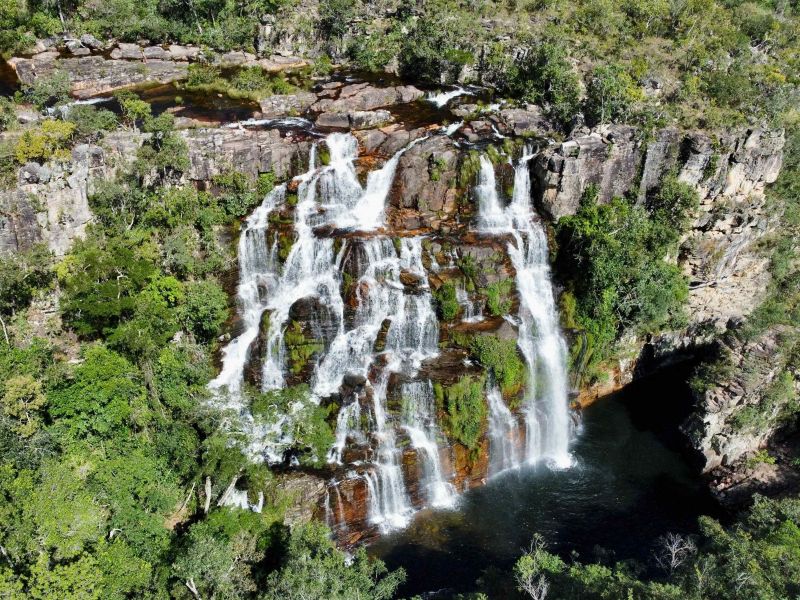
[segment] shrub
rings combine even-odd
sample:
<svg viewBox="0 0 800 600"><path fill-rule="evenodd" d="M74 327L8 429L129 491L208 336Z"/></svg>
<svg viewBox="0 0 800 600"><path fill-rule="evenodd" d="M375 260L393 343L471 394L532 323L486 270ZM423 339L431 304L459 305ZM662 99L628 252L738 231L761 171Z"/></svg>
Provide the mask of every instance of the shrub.
<svg viewBox="0 0 800 600"><path fill-rule="evenodd" d="M481 364L490 371L499 384L505 397L511 397L519 391L525 383L527 372L527 368L518 351L516 341L512 339L502 339L494 335L479 335L472 339L469 346L471 352Z"/></svg>
<svg viewBox="0 0 800 600"><path fill-rule="evenodd" d="M470 450L474 450L477 446L484 428L487 410L483 392L484 380L468 376L463 376L454 384L445 388L437 387L437 393L441 404L443 402L447 417L445 423L445 429L450 438L460 443Z"/></svg>
<svg viewBox="0 0 800 600"><path fill-rule="evenodd" d="M184 326L200 340L205 341L209 340L219 333L220 328L229 316L228 303L228 295L218 282L212 279L190 282L185 285L185 302L181 308L181 318Z"/></svg>
<svg viewBox="0 0 800 600"><path fill-rule="evenodd" d="M434 295L439 311L441 318L446 321L451 321L455 319L460 311L460 307L456 295L456 287L453 282L448 281L435 291Z"/></svg>
<svg viewBox="0 0 800 600"><path fill-rule="evenodd" d="M620 331L629 327L639 331L653 331L681 317L683 305L688 295L687 281L678 267L665 261L666 256L676 253L676 243L680 235L681 219L671 218L675 193L668 191L656 203L656 210L652 215L643 207L618 198L605 205L598 205L584 202L576 215L562 218L557 225L559 246L557 260L558 268L576 302L575 321L585 332L591 354L587 363L596 363L607 357ZM686 198L678 191L681 205ZM676 209L676 215L684 214Z"/></svg>
<svg viewBox="0 0 800 600"><path fill-rule="evenodd" d="M567 58L567 50L561 43L545 42L534 46L513 63L507 70L505 86L509 94L527 102L543 104L551 116L563 123L568 123L578 111L580 94L579 78Z"/></svg>
<svg viewBox="0 0 800 600"><path fill-rule="evenodd" d="M70 89L71 89L69 77L65 72L60 71L56 71L46 77L38 77L32 85L24 87L22 91L24 98L36 106L40 110L46 107L51 106L65 102L69 99Z"/></svg>
<svg viewBox="0 0 800 600"><path fill-rule="evenodd" d="M99 109L91 105L77 105L71 107L67 115L65 120L75 125L75 136L82 140L93 141L98 139L104 131L112 131L116 128L118 123L116 115L108 109Z"/></svg>
<svg viewBox="0 0 800 600"><path fill-rule="evenodd" d="M0 97L0 133L9 129L16 123L16 116L13 102L9 99L4 97Z"/></svg>
<svg viewBox="0 0 800 600"><path fill-rule="evenodd" d="M16 160L22 164L32 160L42 162L52 159L61 160L67 160L70 156L66 145L72 138L76 128L74 123L64 121L46 120L37 129L25 131L16 143L14 151Z"/></svg>
<svg viewBox="0 0 800 600"><path fill-rule="evenodd" d="M609 121L624 119L628 117L635 103L644 99L643 92L626 70L618 64L597 66L590 76L587 87L586 109L587 117L594 123L605 123Z"/></svg>
<svg viewBox="0 0 800 600"><path fill-rule="evenodd" d="M490 284L487 289L487 305L492 316L502 316L508 314L512 307L513 303L512 294L515 288L514 280L510 279L506 279Z"/></svg>

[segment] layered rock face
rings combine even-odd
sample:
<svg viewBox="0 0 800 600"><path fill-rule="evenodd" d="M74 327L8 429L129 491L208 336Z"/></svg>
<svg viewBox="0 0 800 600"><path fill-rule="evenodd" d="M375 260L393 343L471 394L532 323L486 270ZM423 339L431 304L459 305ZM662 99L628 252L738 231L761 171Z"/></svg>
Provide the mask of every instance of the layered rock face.
<svg viewBox="0 0 800 600"><path fill-rule="evenodd" d="M112 179L118 171L131 163L147 134L131 132L115 132L105 137L100 145L81 145L74 147L70 161L49 163L43 166L30 163L20 170L18 185L13 189L0 191L0 251L23 250L38 242L45 242L53 253L60 256L67 252L73 240L84 235L85 228L92 218L87 199L99 182ZM181 131L189 149L190 167L184 177L191 182L209 182L213 176L233 170L253 176L265 172L273 172L279 178L289 177L298 160L304 160L308 152L308 143L275 130L220 128Z"/></svg>
<svg viewBox="0 0 800 600"><path fill-rule="evenodd" d="M764 446L782 424L780 416L794 405L799 391L796 387L796 374L790 379L786 377L785 369L794 345L783 342L794 334L787 328L778 327L767 331L753 340L744 342L732 337L721 342L721 349L728 366L722 374L709 384L708 388L697 394L698 408L684 426L685 432L702 457L702 470L709 471L720 466L731 466L746 455Z"/></svg>
<svg viewBox="0 0 800 600"><path fill-rule="evenodd" d="M58 72L66 74L71 84L71 92L76 98L83 99L147 84L165 84L184 79L188 73L188 65L192 62L203 61L223 68L257 66L269 72L277 72L306 66L308 62L302 58L279 56L264 58L246 52L236 51L206 57L199 47L172 44L164 46L142 46L130 43L105 44L89 36L85 36L80 40L68 40L62 46L62 40L54 39L38 43L35 54L30 57L14 57L8 61L23 85L31 85Z"/></svg>

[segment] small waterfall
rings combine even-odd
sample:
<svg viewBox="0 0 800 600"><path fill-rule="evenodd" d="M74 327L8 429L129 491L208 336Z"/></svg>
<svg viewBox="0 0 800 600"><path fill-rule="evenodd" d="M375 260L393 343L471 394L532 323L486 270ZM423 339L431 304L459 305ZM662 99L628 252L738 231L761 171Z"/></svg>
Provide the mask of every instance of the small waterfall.
<svg viewBox="0 0 800 600"><path fill-rule="evenodd" d="M559 468L570 466L573 462L568 447L571 435L567 395L566 344L560 331L551 281L546 235L539 221L531 211L529 161L533 155L526 153L515 167L514 191L512 200L508 207L502 209L491 161L481 155L479 184L474 188L479 201L479 228L481 232L491 234L511 234L515 241L508 244L508 252L516 271L516 282L520 300L518 345L529 367L529 383L525 402L526 432L526 459L529 463L544 460Z"/></svg>
<svg viewBox="0 0 800 600"><path fill-rule="evenodd" d="M286 186L278 186L267 195L262 203L247 219L243 225L238 244L239 276L239 284L237 290L237 299L244 329L241 334L232 340L223 350L222 368L219 374L208 386L213 389L227 388L229 398L240 400L244 369L249 356L250 347L258 335L263 313L267 310L269 298L276 288L278 279L276 249L275 245L269 245L267 238L268 218L271 212L285 200Z"/></svg>
<svg viewBox="0 0 800 600"><path fill-rule="evenodd" d="M430 93L426 95L426 100L427 100L439 108L443 108L454 98L464 95L471 95L472 93L466 89L461 87L457 87L446 92Z"/></svg>
<svg viewBox="0 0 800 600"><path fill-rule="evenodd" d="M462 307L463 315L461 321L468 323L476 323L482 321L484 318L482 312L481 303L470 300L467 291L462 287L458 287L456 290L456 299L459 305Z"/></svg>
<svg viewBox="0 0 800 600"><path fill-rule="evenodd" d="M451 508L455 505L456 493L455 487L444 478L442 471L439 448L437 440L442 436L436 422L435 404L432 384L429 380L405 383L402 388L402 424L409 436L412 445L422 463L424 475L422 483L428 504L434 507L442 507Z"/></svg>
<svg viewBox="0 0 800 600"><path fill-rule="evenodd" d="M492 477L504 471L519 466L520 462L516 441L518 433L518 421L504 403L499 388L493 384L488 388L487 395L489 410L489 429L490 455L489 476Z"/></svg>

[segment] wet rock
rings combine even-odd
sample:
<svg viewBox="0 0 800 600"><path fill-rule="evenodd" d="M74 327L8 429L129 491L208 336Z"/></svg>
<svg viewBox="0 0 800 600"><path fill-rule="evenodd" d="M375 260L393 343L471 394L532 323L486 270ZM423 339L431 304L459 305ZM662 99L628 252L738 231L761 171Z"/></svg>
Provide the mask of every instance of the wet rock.
<svg viewBox="0 0 800 600"><path fill-rule="evenodd" d="M388 215L388 222L397 229L438 229L443 222L453 218L457 209L457 195L456 186L458 154L451 139L444 137L436 136L417 144L404 153L399 161L390 198L391 208Z"/></svg>

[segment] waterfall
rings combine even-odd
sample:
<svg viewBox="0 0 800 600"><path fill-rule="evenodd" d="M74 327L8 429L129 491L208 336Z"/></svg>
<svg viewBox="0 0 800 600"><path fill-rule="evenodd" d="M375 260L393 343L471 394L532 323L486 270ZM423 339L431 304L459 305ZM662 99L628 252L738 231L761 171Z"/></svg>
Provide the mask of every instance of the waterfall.
<svg viewBox="0 0 800 600"><path fill-rule="evenodd" d="M540 222L531 211L529 161L533 155L526 153L515 166L514 191L510 204L504 208L499 197L492 164L485 155L481 156L479 180L475 190L479 203L479 231L489 234L509 234L515 242L508 244L508 252L516 271L516 283L520 299L518 344L529 368L529 379L525 402L526 440L525 460L529 462L543 461L560 468L573 464L569 453L570 425L567 396L566 345L560 331L550 275L547 240Z"/></svg>
<svg viewBox="0 0 800 600"><path fill-rule="evenodd" d="M500 391L496 385L492 384L488 387L487 396L489 411L489 429L490 455L489 476L492 477L504 471L519 466L520 460L518 454L516 441L518 429L518 424L516 419L503 401Z"/></svg>
<svg viewBox="0 0 800 600"><path fill-rule="evenodd" d="M209 385L217 400L238 411L251 457L279 463L292 445L293 420L303 407L299 402L266 423L252 417L242 392L245 369L256 340L262 337L261 384L263 392L286 387L287 355L285 337L293 304L310 297L323 307L332 333L314 367L310 383L312 403L339 393L347 375L363 380L369 406L355 392L345 399L337 417L335 440L328 457L331 464L341 464L348 443L365 447L368 464L353 463L359 470L346 476L363 478L368 488L368 520L383 532L405 526L414 511L405 483L402 465L403 447L398 444L398 431L407 432L424 472L424 500L432 506L451 506L456 492L447 481L439 460L438 438L430 384L408 390L414 401L414 409L399 416L387 410L387 389L393 377L414 378L423 361L438 354L439 329L423 257L422 237L394 239L373 232L384 227L384 206L401 155L420 139L401 149L380 168L369 173L365 187L359 183L355 167L359 147L353 135L336 133L326 137L327 159L317 164L318 145L312 147L308 171L270 193L243 225L239 243L240 284L237 291L243 331L223 349L223 367L218 377ZM283 263L278 260L278 237L268 238L270 213L285 204L289 189L297 189L291 231L293 242ZM324 506L328 523L343 523L344 513L337 481L330 483ZM354 280L355 309L346 311L342 293L344 260ZM343 228L352 232L337 246L329 233Z"/></svg>
<svg viewBox="0 0 800 600"><path fill-rule="evenodd" d="M484 319L480 303L474 302L470 300L467 291L462 287L458 287L456 290L456 299L458 303L462 308L463 312L462 321L468 323L476 323L481 321Z"/></svg>
<svg viewBox="0 0 800 600"><path fill-rule="evenodd" d="M461 87L457 87L446 92L430 93L426 95L426 99L438 108L443 108L454 98L464 95L471 95L472 93L466 89Z"/></svg>
<svg viewBox="0 0 800 600"><path fill-rule="evenodd" d="M278 186L267 195L260 206L249 216L243 225L238 244L239 276L239 284L237 290L237 300L243 326L243 332L232 340L223 350L222 368L219 374L208 386L213 389L228 388L229 398L239 401L244 369L249 356L249 348L258 335L262 316L268 305L268 299L275 289L278 281L276 250L275 244L270 246L267 240L268 217L273 210L285 200L286 186Z"/></svg>
<svg viewBox="0 0 800 600"><path fill-rule="evenodd" d="M402 388L402 423L419 458L422 462L423 477L422 483L427 501L431 506L452 508L455 504L456 494L455 487L444 478L442 470L439 448L437 440L441 435L436 420L435 403L432 384L430 380L405 383Z"/></svg>

